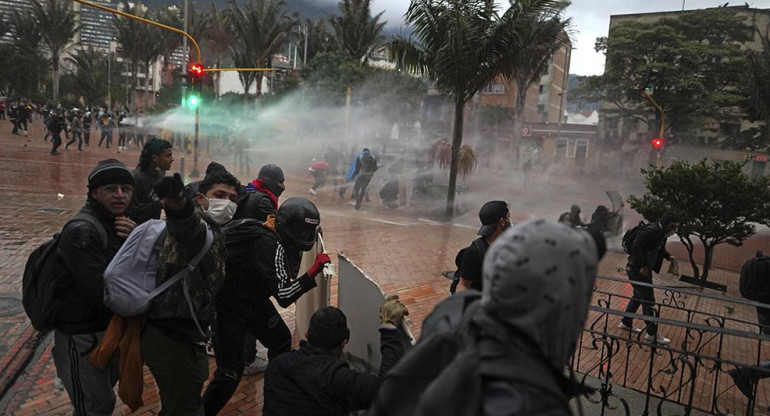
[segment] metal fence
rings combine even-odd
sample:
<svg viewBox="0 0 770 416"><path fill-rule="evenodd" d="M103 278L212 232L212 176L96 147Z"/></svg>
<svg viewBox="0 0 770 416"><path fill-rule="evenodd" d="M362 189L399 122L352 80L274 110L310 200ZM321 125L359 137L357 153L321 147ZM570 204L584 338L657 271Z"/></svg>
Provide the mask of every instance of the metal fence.
<svg viewBox="0 0 770 416"><path fill-rule="evenodd" d="M633 282L640 285L652 287L660 298L654 305L657 316L651 317L623 312L631 295L629 280L601 276L597 281L588 319L571 362L572 370L580 375L585 385L591 377L601 380L599 389L587 399L601 407L601 414L671 414L669 409L664 412L664 403L678 405L678 414L688 415L695 411L721 415L735 414L739 415L768 414L770 387L760 381L752 385L751 394L746 399L727 372L741 368L754 370L756 376L770 376L770 372L760 365L770 359L770 338L759 333L759 327L754 318L756 308L762 304L693 290ZM645 340L645 330L650 323L657 323L658 331L671 339L671 345L654 344ZM613 391L613 386L620 386L641 393L641 402L630 406L628 398ZM633 318L643 332L637 334L618 329L619 320L627 316Z"/></svg>

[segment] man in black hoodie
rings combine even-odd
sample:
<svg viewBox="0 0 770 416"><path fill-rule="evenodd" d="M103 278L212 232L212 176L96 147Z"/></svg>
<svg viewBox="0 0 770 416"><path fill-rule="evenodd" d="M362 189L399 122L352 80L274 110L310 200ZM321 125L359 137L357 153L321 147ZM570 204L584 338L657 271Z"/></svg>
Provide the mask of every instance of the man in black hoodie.
<svg viewBox="0 0 770 416"><path fill-rule="evenodd" d="M60 280L60 292L57 296L62 302L55 327L53 357L57 372L67 391L74 409L73 415L112 415L116 401L113 388L118 378L117 364L104 369L90 365L87 354L94 349L104 335L112 314L103 304L103 274L107 266L136 224L124 215L133 191L134 179L129 170L119 160L109 159L100 162L91 172L88 179L88 199L78 215L90 217L91 220L75 220L68 223L62 231L57 253L64 275Z"/></svg>
<svg viewBox="0 0 770 416"><path fill-rule="evenodd" d="M652 284L652 271L659 272L664 258L675 263L676 261L665 248L667 238L675 233L679 225L680 220L677 214L669 212L663 215L659 221L650 223L640 230L632 242L626 270L630 281ZM653 287L632 284L633 288L633 296L627 305L626 312L636 313L640 305L642 306L643 314L655 317L657 313L655 307L655 299ZM666 345L671 343L669 339L658 334L657 323L648 322L645 339L650 342ZM632 325L632 318L624 317L619 325L620 329L634 333L638 333L642 330Z"/></svg>

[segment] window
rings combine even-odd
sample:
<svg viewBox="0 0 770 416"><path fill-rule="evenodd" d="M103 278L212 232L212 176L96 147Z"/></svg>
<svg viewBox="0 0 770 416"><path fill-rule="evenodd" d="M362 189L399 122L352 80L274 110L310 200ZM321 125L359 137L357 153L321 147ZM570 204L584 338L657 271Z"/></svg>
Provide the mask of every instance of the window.
<svg viewBox="0 0 770 416"><path fill-rule="evenodd" d="M556 140L555 149L555 156L558 158L563 157L567 157L568 155L568 151L569 143L568 139L558 139Z"/></svg>
<svg viewBox="0 0 770 416"><path fill-rule="evenodd" d="M618 118L614 117L610 118L607 118L606 121L606 128L609 129L617 129L618 125Z"/></svg>
<svg viewBox="0 0 770 416"><path fill-rule="evenodd" d="M544 85L540 85L539 88L539 94L543 94L544 90Z"/></svg>
<svg viewBox="0 0 770 416"><path fill-rule="evenodd" d="M505 89L504 84L500 83L490 83L482 89L481 93L484 94L498 94L496 95L504 94Z"/></svg>
<svg viewBox="0 0 770 416"><path fill-rule="evenodd" d="M574 157L583 159L587 158L588 154L589 141L586 139L577 139L575 145Z"/></svg>

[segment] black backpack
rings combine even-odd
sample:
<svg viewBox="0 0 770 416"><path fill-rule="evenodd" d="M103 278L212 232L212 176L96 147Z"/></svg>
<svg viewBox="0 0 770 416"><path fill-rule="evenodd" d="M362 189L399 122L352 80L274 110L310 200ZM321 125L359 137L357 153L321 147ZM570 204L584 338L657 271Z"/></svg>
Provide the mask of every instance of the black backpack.
<svg viewBox="0 0 770 416"><path fill-rule="evenodd" d="M752 301L764 303L770 303L770 257L763 256L762 252L757 252L756 256L748 260L743 266L741 270L739 282L739 290L742 297Z"/></svg>
<svg viewBox="0 0 770 416"><path fill-rule="evenodd" d="M30 254L25 265L22 283L22 303L25 311L35 329L44 332L54 329L56 322L56 318L62 308L62 301L58 296L61 278L66 277L69 273L58 260L57 249L60 239L61 233L56 233L52 238L41 245ZM86 221L97 227L105 252L108 242L106 231L100 222L92 216L84 213L78 213L64 227L75 221Z"/></svg>
<svg viewBox="0 0 770 416"><path fill-rule="evenodd" d="M641 220L636 226L626 231L622 238L622 245L623 251L627 254L631 254L631 248L636 237L641 229L643 229L647 224Z"/></svg>
<svg viewBox="0 0 770 416"><path fill-rule="evenodd" d="M454 273L452 278L452 282L450 285L450 293L453 294L455 293L461 277L459 273L463 257L467 249L471 247L475 247L476 251L480 254L480 258L483 260L486 251L486 247L481 241L481 239L475 239L471 245L460 250L456 255L455 262L457 269Z"/></svg>

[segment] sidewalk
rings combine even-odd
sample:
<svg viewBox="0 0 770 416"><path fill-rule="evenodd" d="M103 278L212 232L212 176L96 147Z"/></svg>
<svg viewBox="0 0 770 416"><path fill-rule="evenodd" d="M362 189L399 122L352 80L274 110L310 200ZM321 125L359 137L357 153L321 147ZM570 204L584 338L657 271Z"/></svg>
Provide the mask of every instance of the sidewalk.
<svg viewBox="0 0 770 416"><path fill-rule="evenodd" d="M372 202L359 212L327 188L317 198L306 195L310 177L291 177L288 172L287 191L282 199L294 196L308 196L317 203L322 213L322 226L327 247L332 254L343 252L382 286L386 293L399 295L410 310L409 322L414 335L419 338L421 322L434 305L448 294L449 281L441 275L442 271L455 269L454 258L458 250L475 238L477 216L471 213L458 220L458 224L449 225L379 208ZM140 153L133 149L119 154L116 149L90 147L81 152L69 150L56 157L48 155L48 144L43 142L39 122L35 122L29 138L9 135L8 123L0 123L0 173L4 179L0 186L3 197L0 201L0 293L19 294L23 267L29 253L58 230L82 205L86 191L86 177L93 166L101 159L116 157L133 169ZM64 415L71 411L66 393L54 387L55 372L50 353L51 347L49 339L43 341L42 352L19 378L10 394L0 399L8 415ZM262 375L245 377L223 415L261 414L262 392ZM0 318L0 365L8 357L11 349L20 347L30 333L28 321L23 313ZM159 406L157 391L150 373L145 372L144 406L136 415L158 414ZM600 273L619 277L618 267L625 265L625 255L610 253L602 263ZM735 286L736 274L715 269L712 279ZM604 289L629 292L630 285L617 283ZM291 328L293 308L282 311ZM239 176L242 182L250 181L256 172ZM515 221L526 218L529 214L513 212ZM128 408L120 405L114 414L128 414ZM202 157L198 169L204 170L208 160ZM188 173L191 168L191 155L186 155ZM216 364L211 358L210 366L212 375ZM175 155L175 171L181 155ZM748 317L751 311L736 311ZM56 196L60 193L65 196L60 200ZM611 305L619 309L625 305ZM254 172L260 167L252 165Z"/></svg>

